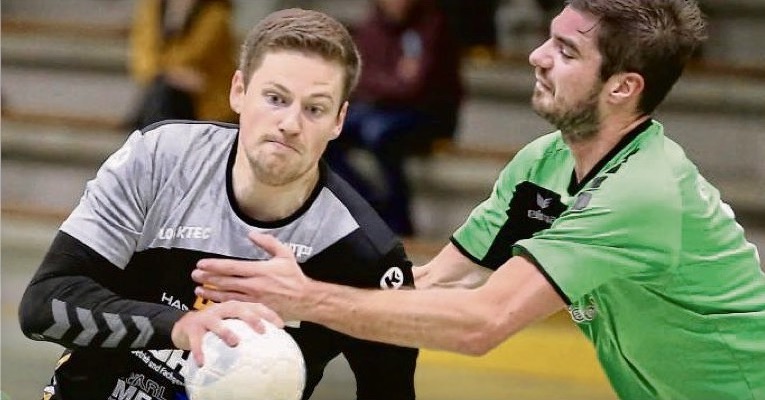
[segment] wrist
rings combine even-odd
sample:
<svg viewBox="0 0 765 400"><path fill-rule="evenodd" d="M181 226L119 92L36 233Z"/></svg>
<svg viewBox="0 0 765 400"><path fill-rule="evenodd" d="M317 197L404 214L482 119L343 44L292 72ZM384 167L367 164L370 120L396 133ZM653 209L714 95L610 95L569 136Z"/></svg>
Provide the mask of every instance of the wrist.
<svg viewBox="0 0 765 400"><path fill-rule="evenodd" d="M295 301L288 305L289 310L288 315L281 315L289 319L294 319L304 321L314 321L316 308L321 301L321 292L323 290L323 282L306 277L299 295Z"/></svg>
<svg viewBox="0 0 765 400"><path fill-rule="evenodd" d="M307 278L304 287L300 301L296 302L293 310L295 319L314 322L318 322L320 309L326 303L325 300L328 295L328 291L333 285L309 278Z"/></svg>

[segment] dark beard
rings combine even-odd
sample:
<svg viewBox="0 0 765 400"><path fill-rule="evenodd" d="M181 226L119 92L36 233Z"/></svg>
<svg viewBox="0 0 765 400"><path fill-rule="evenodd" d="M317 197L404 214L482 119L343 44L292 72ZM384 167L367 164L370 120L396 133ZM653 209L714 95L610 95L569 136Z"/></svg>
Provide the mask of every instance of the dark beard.
<svg viewBox="0 0 765 400"><path fill-rule="evenodd" d="M575 143L585 141L595 136L599 128L598 95L599 97L600 87L594 89L587 98L576 105L572 108L563 113L552 111L541 110L532 103L532 107L536 113L561 131L564 141L571 143Z"/></svg>

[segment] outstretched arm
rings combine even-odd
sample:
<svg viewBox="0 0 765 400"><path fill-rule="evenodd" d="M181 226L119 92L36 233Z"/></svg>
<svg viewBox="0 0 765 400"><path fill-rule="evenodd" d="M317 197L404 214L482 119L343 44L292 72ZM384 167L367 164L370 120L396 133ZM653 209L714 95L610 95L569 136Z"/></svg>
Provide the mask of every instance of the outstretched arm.
<svg viewBox="0 0 765 400"><path fill-rule="evenodd" d="M289 249L271 236L252 234L251 239L274 256L269 261L202 260L192 275L196 281L217 288L197 287L197 294L217 301L231 299L262 302L288 319L309 320L356 337L404 346L431 348L476 355L484 354L513 334L534 322L542 319L563 308L564 303L553 287L533 263L522 257L513 257L492 274L485 284L473 289L453 288L435 288L428 290L405 290L393 291L360 289L312 280L302 274ZM441 253L434 261L449 263L469 262L455 250Z"/></svg>

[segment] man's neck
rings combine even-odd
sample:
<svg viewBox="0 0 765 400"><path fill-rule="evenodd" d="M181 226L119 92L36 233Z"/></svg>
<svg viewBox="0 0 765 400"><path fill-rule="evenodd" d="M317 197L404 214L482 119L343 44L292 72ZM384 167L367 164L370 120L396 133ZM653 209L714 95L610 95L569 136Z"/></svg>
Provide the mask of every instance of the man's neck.
<svg viewBox="0 0 765 400"><path fill-rule="evenodd" d="M232 178L235 198L239 209L251 218L260 221L277 221L291 216L308 201L319 179L319 172L317 167L295 181L284 185L274 186L258 181L249 169L237 172L237 167L235 166Z"/></svg>
<svg viewBox="0 0 765 400"><path fill-rule="evenodd" d="M575 142L567 141L567 144L571 150L575 161L575 171L577 183L584 179L596 164L607 154L630 132L641 123L651 117L647 115L640 115L629 118L617 119L611 119L602 121L596 134L587 139Z"/></svg>

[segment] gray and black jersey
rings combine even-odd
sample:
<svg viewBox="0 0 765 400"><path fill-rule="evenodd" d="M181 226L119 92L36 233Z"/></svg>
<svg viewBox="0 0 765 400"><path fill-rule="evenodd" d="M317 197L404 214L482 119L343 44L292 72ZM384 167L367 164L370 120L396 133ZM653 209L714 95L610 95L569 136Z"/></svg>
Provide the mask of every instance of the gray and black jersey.
<svg viewBox="0 0 765 400"><path fill-rule="evenodd" d="M201 308L205 302L195 296L191 273L199 259L213 257L258 260L270 257L247 238L250 230L270 234L291 247L304 273L314 279L358 287L390 289L413 285L411 266L402 245L375 212L350 186L321 163L319 182L304 206L284 220L264 222L251 219L238 208L232 190L232 168L237 148L238 128L234 125L173 121L155 125L130 135L123 147L110 156L87 186L79 203L63 225L24 295L20 309L21 328L29 338L56 342L67 348L46 391L54 393L52 399L79 400L135 399L184 400L182 369L188 352L174 350L170 336L173 325L186 311ZM343 353L355 375L358 399L414 399L413 379L418 350L356 339L313 323L303 322L287 329L303 350L307 367L305 398L309 398L329 361Z"/></svg>

